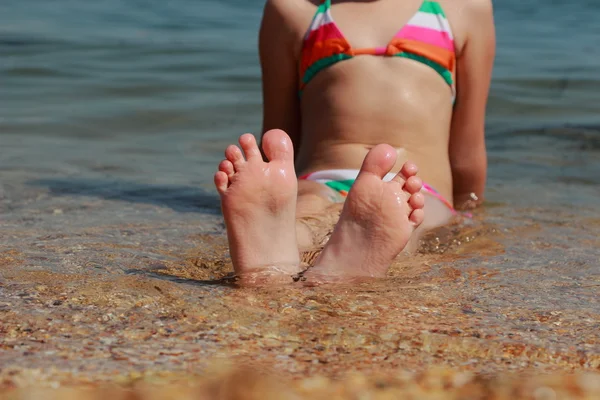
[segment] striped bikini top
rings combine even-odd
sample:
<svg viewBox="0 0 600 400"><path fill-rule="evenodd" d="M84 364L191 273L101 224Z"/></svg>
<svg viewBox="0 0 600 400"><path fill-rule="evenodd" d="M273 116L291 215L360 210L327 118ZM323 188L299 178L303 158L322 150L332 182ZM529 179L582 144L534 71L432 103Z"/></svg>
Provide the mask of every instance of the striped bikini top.
<svg viewBox="0 0 600 400"><path fill-rule="evenodd" d="M353 49L333 20L331 13L331 0L325 0L318 8L303 42L299 71L300 75L299 90L300 94L311 79L320 71L340 61L352 58L358 55L370 55L403 57L417 61L432 67L446 82L451 87L453 102L455 95L455 87L453 76L455 69L455 56L453 36L450 26L441 5L436 1L424 0L419 9L391 40L387 46L383 47L360 49Z"/></svg>

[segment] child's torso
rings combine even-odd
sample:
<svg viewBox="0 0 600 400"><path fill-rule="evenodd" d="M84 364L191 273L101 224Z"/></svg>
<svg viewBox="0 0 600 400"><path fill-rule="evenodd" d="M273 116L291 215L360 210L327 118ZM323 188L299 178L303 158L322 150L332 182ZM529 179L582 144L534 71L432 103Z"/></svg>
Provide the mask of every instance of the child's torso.
<svg viewBox="0 0 600 400"><path fill-rule="evenodd" d="M308 21L303 32L299 29L298 66L301 112L302 136L297 165L299 173L331 168L359 168L368 149L379 143L387 143L397 148L400 156L396 168L409 158L420 166L421 176L448 198L452 197L452 185L448 151L449 130L452 112L455 71L453 34L444 14L441 19L424 17L422 11L424 3L420 0L376 0L360 2L333 2L328 12L313 5L302 18ZM397 48L391 53L389 49L396 39L405 39L412 34L412 48ZM441 49L417 54L420 58L395 56L401 52L411 55L419 52L419 33L426 50L432 50L434 43ZM333 21L335 25L322 29L317 40L310 40L311 28L328 25ZM337 50L323 42L329 38L341 45ZM418 26L419 21L437 29L427 31Z"/></svg>

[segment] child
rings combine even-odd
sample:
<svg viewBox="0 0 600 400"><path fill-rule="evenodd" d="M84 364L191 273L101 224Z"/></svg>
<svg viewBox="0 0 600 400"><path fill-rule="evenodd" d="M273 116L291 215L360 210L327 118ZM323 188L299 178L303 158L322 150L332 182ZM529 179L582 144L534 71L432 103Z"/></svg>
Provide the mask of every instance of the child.
<svg viewBox="0 0 600 400"><path fill-rule="evenodd" d="M332 204L344 203L340 218L315 265L304 274L306 278L384 276L392 261L415 235L412 230L422 231L447 223L457 208L472 207L482 203L487 167L484 133L484 118L495 52L495 33L491 0L340 0L333 3L329 0L267 0L258 39L263 81L263 150L269 162L264 163L252 134L239 138L246 160L238 147L230 145L214 179L221 197L234 268L237 274L258 273L291 275L299 271L298 249L309 249L337 221L331 221ZM416 177L416 166L409 159L419 165L422 181Z"/></svg>

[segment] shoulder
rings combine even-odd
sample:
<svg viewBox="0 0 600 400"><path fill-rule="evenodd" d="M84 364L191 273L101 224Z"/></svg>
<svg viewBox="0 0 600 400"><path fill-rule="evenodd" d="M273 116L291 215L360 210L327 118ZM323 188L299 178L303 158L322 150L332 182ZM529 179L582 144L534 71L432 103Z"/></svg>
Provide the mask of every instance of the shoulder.
<svg viewBox="0 0 600 400"><path fill-rule="evenodd" d="M279 23L283 23L290 28L301 29L305 22L310 23L310 19L316 8L320 2L317 0L266 0L264 8L263 19L275 21Z"/></svg>
<svg viewBox="0 0 600 400"><path fill-rule="evenodd" d="M266 0L261 25L261 31L263 40L269 42L273 41L284 42L289 46L297 53L303 38L310 25L312 19L319 2L318 0Z"/></svg>
<svg viewBox="0 0 600 400"><path fill-rule="evenodd" d="M492 0L438 0L444 9L448 18L455 37L455 45L459 56L463 48L467 41L477 36L481 37L494 36L495 27L494 26L493 7Z"/></svg>
<svg viewBox="0 0 600 400"><path fill-rule="evenodd" d="M463 11L464 17L469 20L470 23L483 24L488 24L493 21L493 5L491 0L460 0Z"/></svg>
<svg viewBox="0 0 600 400"><path fill-rule="evenodd" d="M470 41L477 41L480 46L478 47L489 47L491 51L491 47L495 47L495 30L492 0L462 0L464 3L465 12L464 13L469 25L467 40Z"/></svg>

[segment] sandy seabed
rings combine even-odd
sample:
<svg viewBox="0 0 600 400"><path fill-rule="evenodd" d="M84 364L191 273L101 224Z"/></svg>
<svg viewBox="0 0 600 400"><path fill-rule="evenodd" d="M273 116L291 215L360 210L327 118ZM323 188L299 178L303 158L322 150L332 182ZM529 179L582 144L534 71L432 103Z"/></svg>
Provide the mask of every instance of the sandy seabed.
<svg viewBox="0 0 600 400"><path fill-rule="evenodd" d="M593 212L541 208L513 210L508 220L505 207L492 205L467 224L440 229L425 240L419 254L392 266L388 279L361 284L306 287L295 284L266 288L235 288L221 279L231 271L221 217L213 211L199 217L153 204L130 204L119 200L63 197L32 193L31 200L3 216L0 233L6 239L0 249L0 399L281 399L312 398L343 399L600 399L599 221Z"/></svg>

